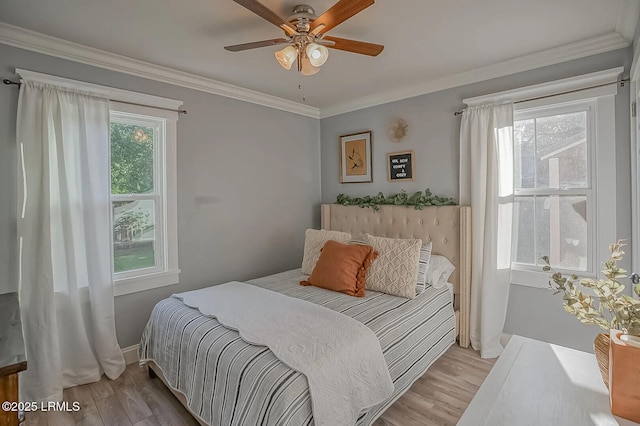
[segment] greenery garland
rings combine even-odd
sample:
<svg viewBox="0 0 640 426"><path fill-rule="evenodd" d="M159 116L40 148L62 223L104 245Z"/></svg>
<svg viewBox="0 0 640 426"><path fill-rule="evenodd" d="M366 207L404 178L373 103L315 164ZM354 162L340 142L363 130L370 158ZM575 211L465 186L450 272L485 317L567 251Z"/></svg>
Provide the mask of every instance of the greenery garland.
<svg viewBox="0 0 640 426"><path fill-rule="evenodd" d="M424 192L419 191L410 196L403 190L399 193L386 196L381 192L374 196L356 197L351 197L342 193L337 196L336 204L346 205L354 205L363 208L368 207L378 211L381 205L395 205L414 206L414 210L421 210L425 207L432 206L457 205L457 201L452 198L433 195L428 187Z"/></svg>

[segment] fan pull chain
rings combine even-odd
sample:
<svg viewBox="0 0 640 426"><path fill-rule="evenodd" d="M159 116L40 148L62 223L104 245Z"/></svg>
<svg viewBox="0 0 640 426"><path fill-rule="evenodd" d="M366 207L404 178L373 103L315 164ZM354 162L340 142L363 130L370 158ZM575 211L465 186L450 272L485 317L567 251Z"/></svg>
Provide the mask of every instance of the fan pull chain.
<svg viewBox="0 0 640 426"><path fill-rule="evenodd" d="M298 85L298 88L301 92L303 89L303 87L301 81ZM306 102L306 97L303 92L302 97L302 101L305 102Z"/></svg>

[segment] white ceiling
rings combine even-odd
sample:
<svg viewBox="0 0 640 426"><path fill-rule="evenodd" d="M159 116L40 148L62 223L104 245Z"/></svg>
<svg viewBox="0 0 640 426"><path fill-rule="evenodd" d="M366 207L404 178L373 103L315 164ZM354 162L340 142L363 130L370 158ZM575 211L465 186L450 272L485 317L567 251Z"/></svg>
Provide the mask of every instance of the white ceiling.
<svg viewBox="0 0 640 426"><path fill-rule="evenodd" d="M283 36L281 30L230 0L0 0L0 21L55 37L298 102L305 96L307 105L324 108L377 94L404 91L408 96L413 88L499 63L570 44L617 33L628 42L632 39L640 8L637 0L382 0L331 31L330 35L384 44L386 49L376 58L332 50L327 62L315 76L303 77L294 70L284 71L273 58L276 46L236 53L224 51L223 46ZM261 0L284 18L298 2L294 0ZM318 15L331 6L335 0L305 0L315 8ZM529 68L535 67L535 56L529 58Z"/></svg>

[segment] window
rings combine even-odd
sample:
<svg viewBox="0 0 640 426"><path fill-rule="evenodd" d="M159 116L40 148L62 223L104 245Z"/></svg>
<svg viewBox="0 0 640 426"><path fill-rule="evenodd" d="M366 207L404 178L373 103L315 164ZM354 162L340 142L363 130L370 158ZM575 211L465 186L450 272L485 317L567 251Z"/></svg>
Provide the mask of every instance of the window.
<svg viewBox="0 0 640 426"><path fill-rule="evenodd" d="M110 208L113 229L111 244L113 248L114 292L116 296L178 283L179 276L177 242L177 174L176 151L178 109L183 105L182 101L93 84L24 70L16 69L16 73L32 81L92 93L110 100L110 114L111 204Z"/></svg>
<svg viewBox="0 0 640 426"><path fill-rule="evenodd" d="M175 119L170 119L167 113L156 109L112 103L110 123L111 194L113 267L116 295L177 283L177 262L175 214Z"/></svg>
<svg viewBox="0 0 640 426"><path fill-rule="evenodd" d="M512 237L512 263L511 282L545 288L548 280L547 274L542 272L541 256L548 255L554 269L568 273L577 273L581 276L596 277L600 269L600 260L607 258L607 246L616 240L615 107L614 96L618 91L615 85L517 104L514 116L514 217ZM616 80L610 76L608 81Z"/></svg>
<svg viewBox="0 0 640 426"><path fill-rule="evenodd" d="M567 106L543 108L531 111L520 111L516 113L514 123L514 240L512 261L518 264L542 268L541 255L547 254L554 268L570 271L593 272L590 242L594 231L591 167L593 136L593 103L587 102Z"/></svg>
<svg viewBox="0 0 640 426"><path fill-rule="evenodd" d="M153 118L115 112L111 116L110 124L111 158L111 194L113 230L114 273L118 276L125 276L142 272L162 270L164 265L162 253L164 239L162 226L155 225L162 222L163 190L161 177L163 172L157 168L163 164L162 157L164 142L164 121Z"/></svg>
<svg viewBox="0 0 640 426"><path fill-rule="evenodd" d="M608 246L617 239L616 172L616 97L618 90L617 81L624 72L623 66L593 73L462 100L469 106L514 102L513 226L511 230L512 255L511 260L511 283L546 288L549 277L542 269L540 257L548 255L556 270L569 273L578 272L580 276L596 277L600 271L600 261L609 257Z"/></svg>

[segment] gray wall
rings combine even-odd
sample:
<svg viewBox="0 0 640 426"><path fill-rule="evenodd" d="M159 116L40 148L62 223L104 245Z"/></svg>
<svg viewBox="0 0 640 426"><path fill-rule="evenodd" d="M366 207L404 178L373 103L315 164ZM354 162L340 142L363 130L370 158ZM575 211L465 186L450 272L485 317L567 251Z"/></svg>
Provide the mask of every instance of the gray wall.
<svg viewBox="0 0 640 426"><path fill-rule="evenodd" d="M637 49L640 42L640 16L637 23L636 22L636 27L634 36L632 44L632 46L635 53L636 48Z"/></svg>
<svg viewBox="0 0 640 426"><path fill-rule="evenodd" d="M628 75L632 48L628 48L552 66L386 104L321 120L322 202L334 202L337 194L342 193L359 196L373 194L381 191L386 194L404 189L411 193L428 187L436 194L457 198L459 179L459 133L460 119L452 114L463 107L462 99L607 69L623 65ZM590 351L594 336L600 329L584 326L563 311L559 294L553 297L550 290L511 285L508 312L504 331ZM620 238L631 238L630 181L630 149L629 93L628 86L619 90L616 102L617 233ZM373 183L339 184L338 136L363 130L373 130ZM414 182L387 182L386 153L402 150L415 150L416 178ZM387 126L395 118L405 118L409 127L409 134L401 143L393 144L385 136Z"/></svg>
<svg viewBox="0 0 640 426"><path fill-rule="evenodd" d="M143 328L155 303L173 293L234 280L244 280L300 266L305 229L319 224L320 180L319 120L122 74L0 45L0 74L2 78L13 77L16 67L114 87L182 100L189 114L181 116L178 125L178 221L180 285L115 297L117 334L121 346L126 347L138 343ZM0 293L17 289L15 239L16 202L15 119L18 91L15 86L0 85L0 209Z"/></svg>
<svg viewBox="0 0 640 426"><path fill-rule="evenodd" d="M246 279L299 266L302 249L304 228L318 225L318 203L333 202L337 194L364 195L379 192L417 191L430 187L435 194L458 197L459 118L452 113L462 108L462 99L624 65L628 71L632 49L621 50L501 78L400 101L321 120L317 120L195 91L143 79L0 45L0 77L11 77L17 67L105 85L183 100L190 114L181 117L178 126L178 222L181 281L179 285L116 297L116 317L118 337L123 347L135 344L154 304L169 294L236 279ZM582 326L562 310L559 296L552 296L549 290L512 285L505 331L588 350L598 329ZM0 293L15 290L17 286L15 238L16 185L15 134L16 88L0 84L0 207ZM374 183L341 185L338 179L338 136L363 130L373 130ZM618 235L622 238L630 236L630 191L628 89L620 89L616 105ZM409 149L416 151L416 181L407 183L386 182L386 153ZM395 118L402 117L409 123L409 134L401 144L393 144L385 138L386 127Z"/></svg>

